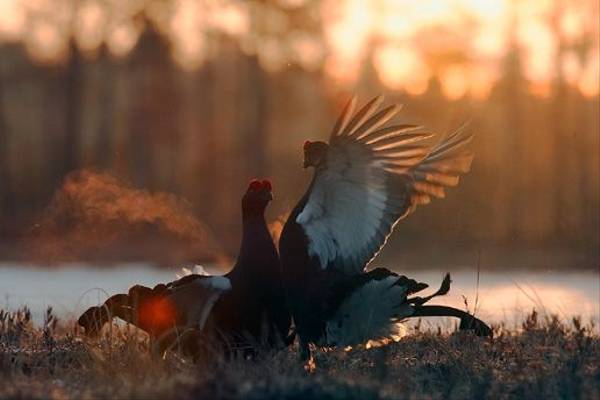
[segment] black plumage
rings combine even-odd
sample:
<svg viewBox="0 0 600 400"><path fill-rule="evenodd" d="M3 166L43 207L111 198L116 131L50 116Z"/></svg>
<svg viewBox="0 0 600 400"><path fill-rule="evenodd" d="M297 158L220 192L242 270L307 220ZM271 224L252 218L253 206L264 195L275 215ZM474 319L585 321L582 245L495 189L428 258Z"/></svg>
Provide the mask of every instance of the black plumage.
<svg viewBox="0 0 600 400"><path fill-rule="evenodd" d="M185 352L196 355L203 349L225 346L229 349L251 351L261 345L276 346L287 344L291 320L283 287L278 254L265 221L264 210L272 198L270 181L252 181L242 200L242 215L243 231L240 249L237 260L231 271L222 277L199 275L189 275L167 284L160 284L152 289L138 285L131 288L127 294L119 294L111 297L102 306L89 308L79 319L79 324L83 326L88 334L96 334L103 325L114 317L120 318L144 330L157 340L159 350L163 351L176 345L182 346Z"/></svg>
<svg viewBox="0 0 600 400"><path fill-rule="evenodd" d="M418 313L422 316L430 310L422 304L431 298L408 297L427 286L384 269L365 272L366 267L382 248L397 222L415 209L417 205L428 203L432 197L444 197L444 187L458 185L459 175L469 170L473 156L466 146L473 137L463 128L443 138L436 145L427 143L433 135L417 132L419 127L408 125L384 126L400 107L392 106L376 111L383 100L379 97L372 100L354 115L354 98L347 106L336 123L328 143L307 141L304 146L304 167L314 167L315 171L309 188L290 214L280 237L280 253L286 287L296 330L299 337L303 356L307 355L309 343L328 345L343 345L349 342L372 339L369 335L392 336L398 321ZM445 294L449 288L450 280L447 276L436 295ZM357 329L356 325L364 324L364 320L377 321L377 325ZM490 333L489 328L477 319L480 332ZM459 318L474 318L461 314Z"/></svg>

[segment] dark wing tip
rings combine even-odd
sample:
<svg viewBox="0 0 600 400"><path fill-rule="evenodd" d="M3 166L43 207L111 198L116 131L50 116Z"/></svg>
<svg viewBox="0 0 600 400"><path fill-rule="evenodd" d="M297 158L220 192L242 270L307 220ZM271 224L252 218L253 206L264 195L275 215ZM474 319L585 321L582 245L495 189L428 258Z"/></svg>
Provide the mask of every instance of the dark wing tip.
<svg viewBox="0 0 600 400"><path fill-rule="evenodd" d="M354 111L358 97L354 96L347 102L338 119L335 124L330 136L330 141L337 136L341 134L346 127Z"/></svg>
<svg viewBox="0 0 600 400"><path fill-rule="evenodd" d="M439 289L437 292L438 295L444 295L448 293L450 289L450 285L452 281L449 273L448 272L445 276Z"/></svg>

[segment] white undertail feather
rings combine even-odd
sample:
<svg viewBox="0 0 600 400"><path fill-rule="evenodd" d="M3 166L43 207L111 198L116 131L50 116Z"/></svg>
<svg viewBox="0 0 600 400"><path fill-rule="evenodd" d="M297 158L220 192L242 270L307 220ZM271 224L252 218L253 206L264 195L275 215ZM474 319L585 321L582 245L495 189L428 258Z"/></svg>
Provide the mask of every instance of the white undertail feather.
<svg viewBox="0 0 600 400"><path fill-rule="evenodd" d="M198 275L207 276L211 275L208 272L202 265L196 264L191 268L187 268L185 267L181 268L181 272L176 272L175 275L179 280L185 276L192 275Z"/></svg>
<svg viewBox="0 0 600 400"><path fill-rule="evenodd" d="M379 341L390 339L396 341L406 334L400 320L413 314L413 308L408 304L402 304L406 299L406 286L394 285L400 278L394 275L378 281L374 279L353 292L341 305L335 316L326 323L326 342L322 345L346 347L364 343L370 340Z"/></svg>
<svg viewBox="0 0 600 400"><path fill-rule="evenodd" d="M180 279L186 276L194 274L199 275L205 276L209 276L210 275L203 266L196 264L190 269L191 268L182 267L180 273L175 273L177 279Z"/></svg>

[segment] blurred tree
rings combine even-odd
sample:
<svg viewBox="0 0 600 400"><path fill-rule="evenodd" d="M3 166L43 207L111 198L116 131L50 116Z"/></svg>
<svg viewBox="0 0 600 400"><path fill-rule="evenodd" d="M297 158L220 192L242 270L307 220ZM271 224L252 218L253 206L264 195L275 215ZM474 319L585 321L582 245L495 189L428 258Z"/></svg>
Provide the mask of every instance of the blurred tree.
<svg viewBox="0 0 600 400"><path fill-rule="evenodd" d="M519 22L514 8L516 2L511 2L511 17L509 31L509 48L504 61L504 75L498 86L502 93L504 109L503 117L504 121L504 129L503 151L500 160L511 160L511 167L500 170L501 180L498 186L500 190L498 194L506 202L501 209L506 213L497 220L504 220L507 225L507 238L514 242L522 239L521 235L522 203L522 198L528 187L528 182L523 182L523 176L511 172L521 170L526 162L526 154L523 150L524 142L522 132L524 128L522 113L525 106L524 99L527 84L522 75L522 63L520 51L516 36Z"/></svg>
<svg viewBox="0 0 600 400"><path fill-rule="evenodd" d="M13 191L10 183L11 183L8 149L8 140L9 134L4 115L5 106L4 105L5 100L4 89L4 66L0 61L0 221L4 220L5 214L10 216L14 212Z"/></svg>
<svg viewBox="0 0 600 400"><path fill-rule="evenodd" d="M143 33L136 48L131 55L127 64L128 85L136 94L128 111L129 137L127 147L130 168L129 172L137 185L153 189L174 190L175 177L176 173L174 169L178 155L180 139L179 114L179 97L174 80L175 68L169 57L169 48L164 38L150 25Z"/></svg>
<svg viewBox="0 0 600 400"><path fill-rule="evenodd" d="M83 104L82 92L84 87L83 74L83 65L82 56L73 37L69 42L69 54L67 64L63 71L64 76L65 106L65 131L64 154L59 173L62 178L69 172L77 170L80 164L81 142L81 120Z"/></svg>
<svg viewBox="0 0 600 400"><path fill-rule="evenodd" d="M457 1L446 16L405 2L231 1L205 2L161 0L126 2L42 0L24 4L24 33L12 44L0 43L0 213L26 226L35 220L66 173L83 167L109 171L141 188L173 192L190 200L197 214L211 226L231 252L237 247L239 198L248 178L272 176L279 201L271 209L278 214L287 212L301 194L309 174L298 167L303 139L325 139L340 108L352 92L364 99L382 91L387 92L389 100L407 105L398 120L422 123L435 132L448 132L473 115L476 133L474 170L445 202L424 209L403 224L414 243L430 243L423 239L435 231L440 241L471 245L471 238L529 246L562 243L576 249L583 241L591 249L598 238L598 95L580 79L564 73L565 58L575 51L580 64L575 70L585 76L598 52L596 20L584 23L574 36L564 35L564 14L575 6L592 20L598 13L592 1L536 3L507 0L490 16L491 7L469 9L471 3ZM530 53L538 36L548 39L553 78L551 92L531 91ZM475 96L471 89L479 83L488 88ZM448 209L460 211L448 217Z"/></svg>
<svg viewBox="0 0 600 400"><path fill-rule="evenodd" d="M259 63L257 56L243 57L239 66L240 70L241 82L239 93L239 106L237 110L238 116L238 129L242 138L241 154L245 156L245 170L251 175L259 177L266 176L266 168L268 127L267 124L269 117L267 113L269 100L269 80Z"/></svg>

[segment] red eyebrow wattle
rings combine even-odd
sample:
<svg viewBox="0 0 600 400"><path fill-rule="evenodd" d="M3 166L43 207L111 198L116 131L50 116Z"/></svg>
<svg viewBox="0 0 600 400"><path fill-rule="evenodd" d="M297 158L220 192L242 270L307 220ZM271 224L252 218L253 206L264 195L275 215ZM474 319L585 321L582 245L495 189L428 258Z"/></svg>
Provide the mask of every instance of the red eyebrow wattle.
<svg viewBox="0 0 600 400"><path fill-rule="evenodd" d="M262 186L262 183L258 180L257 179L253 179L249 184L249 189L256 190L260 190Z"/></svg>
<svg viewBox="0 0 600 400"><path fill-rule="evenodd" d="M262 188L271 191L272 189L272 185L270 181L271 180L263 180L262 183Z"/></svg>

